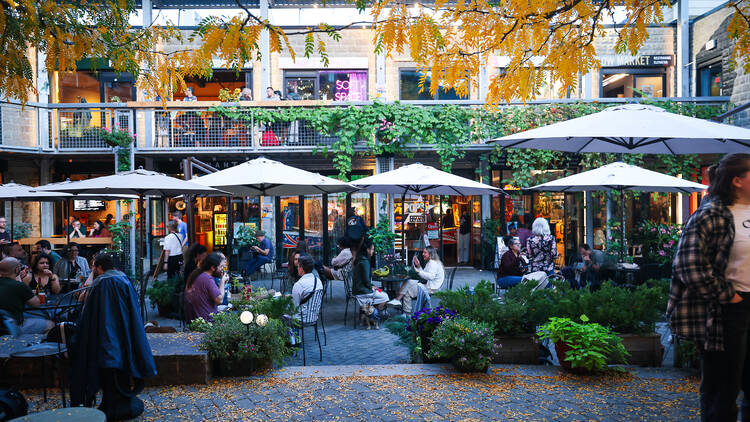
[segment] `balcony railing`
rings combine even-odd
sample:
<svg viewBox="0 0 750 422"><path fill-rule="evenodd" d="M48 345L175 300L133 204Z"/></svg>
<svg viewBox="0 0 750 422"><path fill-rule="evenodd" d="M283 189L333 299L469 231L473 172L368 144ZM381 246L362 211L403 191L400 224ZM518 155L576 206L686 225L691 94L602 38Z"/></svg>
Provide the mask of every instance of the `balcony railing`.
<svg viewBox="0 0 750 422"><path fill-rule="evenodd" d="M312 124L304 120L271 123L258 121L255 111L260 108L297 107L343 107L371 104L371 102L345 103L310 101L296 101L270 104L261 102L245 103L232 115L214 111L219 102L168 102L166 108L160 103L118 103L30 104L0 103L0 150L76 153L111 151L111 147L102 138L101 128L126 130L136 135L136 152L149 153L163 153L183 151L308 151L333 144L338 138L316 131ZM428 107L449 104L471 107L482 107L484 103L476 101L403 101L402 103ZM695 98L671 98L672 101L696 103L708 105L728 103L729 97L699 97ZM629 99L563 100L534 101L527 104L550 104L594 101L613 104L634 101Z"/></svg>

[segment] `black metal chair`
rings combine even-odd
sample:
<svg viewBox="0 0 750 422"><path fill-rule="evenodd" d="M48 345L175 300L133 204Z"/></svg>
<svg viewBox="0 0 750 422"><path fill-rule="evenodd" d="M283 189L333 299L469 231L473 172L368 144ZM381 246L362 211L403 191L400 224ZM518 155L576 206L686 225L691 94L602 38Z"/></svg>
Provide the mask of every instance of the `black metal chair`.
<svg viewBox="0 0 750 422"><path fill-rule="evenodd" d="M354 324L353 323L355 329L357 327L358 317L358 302L356 298L352 292L353 282L352 277L352 273L348 271L344 273L345 295L346 294L345 302L345 306L344 325L346 324L348 313L349 302L353 302L354 306L355 315Z"/></svg>
<svg viewBox="0 0 750 422"><path fill-rule="evenodd" d="M448 288L449 290L453 290L453 282L458 269L458 266L457 266L453 268L449 276L448 283Z"/></svg>
<svg viewBox="0 0 750 422"><path fill-rule="evenodd" d="M303 352L303 366L306 366L305 330L306 327L315 327L315 339L318 343L320 356L320 361L322 361L322 348L318 332L318 324L321 319L321 312L324 290L321 289L314 292L312 297L306 303L301 306L300 313L301 320L299 321L300 325L297 329L300 333Z"/></svg>

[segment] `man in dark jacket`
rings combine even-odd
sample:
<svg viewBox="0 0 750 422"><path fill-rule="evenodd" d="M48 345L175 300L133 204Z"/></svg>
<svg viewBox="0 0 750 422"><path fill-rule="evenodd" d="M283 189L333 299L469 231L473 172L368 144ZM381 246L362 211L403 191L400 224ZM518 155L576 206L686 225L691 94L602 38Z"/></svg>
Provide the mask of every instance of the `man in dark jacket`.
<svg viewBox="0 0 750 422"><path fill-rule="evenodd" d="M143 387L142 379L156 375L155 364L140 315L137 296L128 278L121 272L114 269L112 255L102 254L95 258L93 268L96 277L77 323L78 329L70 344L71 364L70 388L72 405L90 406L100 388L104 390L101 408L106 414L108 420L133 419L143 412L143 403L135 396L141 390L130 391L129 377L135 379L137 386ZM118 388L132 394L128 396L118 392Z"/></svg>

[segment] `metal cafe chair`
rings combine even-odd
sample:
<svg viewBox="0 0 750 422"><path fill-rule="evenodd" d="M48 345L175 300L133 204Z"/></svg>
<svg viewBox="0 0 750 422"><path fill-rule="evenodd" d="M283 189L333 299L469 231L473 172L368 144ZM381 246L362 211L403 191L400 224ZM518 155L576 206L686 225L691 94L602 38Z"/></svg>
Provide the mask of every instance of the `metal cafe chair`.
<svg viewBox="0 0 750 422"><path fill-rule="evenodd" d="M303 355L303 366L306 366L305 332L305 327L315 327L315 339L318 343L320 356L320 361L322 361L322 348L318 331L318 324L321 318L322 298L323 300L324 289L314 291L313 295L305 305L304 310L301 314L300 326L296 329L300 331Z"/></svg>

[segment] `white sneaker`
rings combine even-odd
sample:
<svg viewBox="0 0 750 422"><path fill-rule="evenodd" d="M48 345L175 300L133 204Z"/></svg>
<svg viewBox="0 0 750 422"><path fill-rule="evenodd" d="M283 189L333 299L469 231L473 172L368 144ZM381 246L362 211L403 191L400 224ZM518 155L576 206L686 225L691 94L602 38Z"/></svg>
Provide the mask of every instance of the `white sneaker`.
<svg viewBox="0 0 750 422"><path fill-rule="evenodd" d="M400 300L393 298L395 299L390 300L387 304L393 306L402 306L402 302Z"/></svg>

